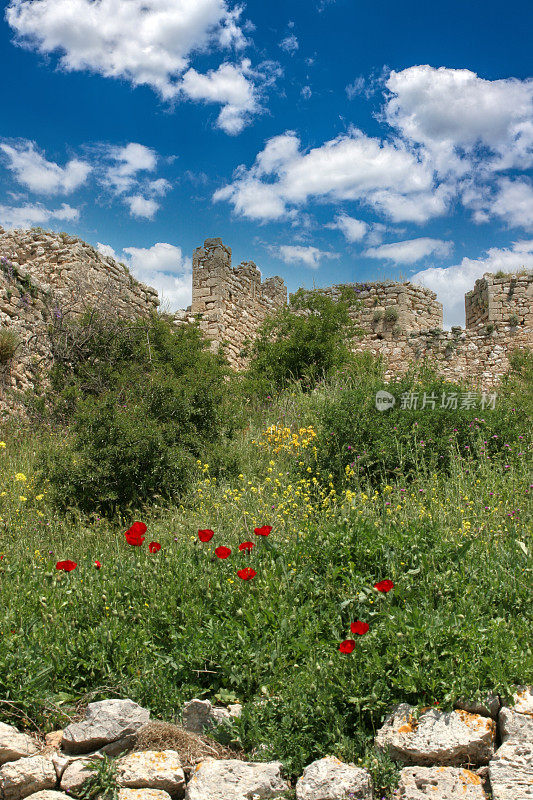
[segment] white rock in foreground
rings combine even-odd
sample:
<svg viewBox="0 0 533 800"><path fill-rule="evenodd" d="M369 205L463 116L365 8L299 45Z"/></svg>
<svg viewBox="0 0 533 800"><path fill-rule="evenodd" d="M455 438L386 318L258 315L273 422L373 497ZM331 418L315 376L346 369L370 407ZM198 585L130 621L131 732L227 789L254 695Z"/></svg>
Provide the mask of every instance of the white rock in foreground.
<svg viewBox="0 0 533 800"><path fill-rule="evenodd" d="M502 744L511 739L516 742L521 741L528 742L533 744L533 717L526 714L517 713L511 708L503 707L499 715L498 723Z"/></svg>
<svg viewBox="0 0 533 800"><path fill-rule="evenodd" d="M378 732L375 741L378 748L389 753L392 758L406 764L447 766L478 765L487 764L494 752L494 743L496 732L495 722L491 719L459 710L452 712L443 712L433 709L426 710L416 717L416 709L403 703L386 721Z"/></svg>
<svg viewBox="0 0 533 800"><path fill-rule="evenodd" d="M517 713L525 714L533 716L533 687L527 687L523 686L518 688L517 691L513 696L513 710Z"/></svg>
<svg viewBox="0 0 533 800"><path fill-rule="evenodd" d="M349 800L372 800L372 781L368 772L351 764L344 763L335 757L325 757L308 765L296 785L296 800Z"/></svg>
<svg viewBox="0 0 533 800"><path fill-rule="evenodd" d="M284 781L281 775L282 766L280 762L258 763L249 763L237 760L222 760L208 759L198 764L186 788L185 800L252 800L265 800L272 798L279 797L289 790L288 782Z"/></svg>
<svg viewBox="0 0 533 800"><path fill-rule="evenodd" d="M52 760L49 756L32 756L4 764L0 769L0 796L5 800L20 800L40 791L55 788L57 781L56 772Z"/></svg>
<svg viewBox="0 0 533 800"><path fill-rule="evenodd" d="M43 790L33 794L29 796L26 800L68 800L67 795L59 791L53 790Z"/></svg>
<svg viewBox="0 0 533 800"><path fill-rule="evenodd" d="M533 744L529 742L509 740L499 748L489 765L489 775L493 800L533 800Z"/></svg>
<svg viewBox="0 0 533 800"><path fill-rule="evenodd" d="M119 785L126 788L151 788L163 790L174 797L182 796L185 788L185 777L179 754L173 750L163 751L145 751L133 752L119 760L118 765L117 777Z"/></svg>
<svg viewBox="0 0 533 800"><path fill-rule="evenodd" d="M85 721L69 724L63 733L62 746L65 751L72 753L85 753L93 751L121 740L126 742L128 737L133 737L137 730L149 721L150 712L130 700L113 699L92 703L87 706Z"/></svg>
<svg viewBox="0 0 533 800"><path fill-rule="evenodd" d="M402 770L396 796L397 800L445 800L487 800L480 777L469 770L450 767L409 767Z"/></svg>
<svg viewBox="0 0 533 800"><path fill-rule="evenodd" d="M118 795L118 800L171 800L169 794L163 790L147 788L138 789L126 788L120 788Z"/></svg>
<svg viewBox="0 0 533 800"><path fill-rule="evenodd" d="M455 705L456 708L471 713L489 717L496 719L501 706L500 700L498 696L490 693L478 701L459 700Z"/></svg>
<svg viewBox="0 0 533 800"><path fill-rule="evenodd" d="M38 748L32 737L19 731L13 726L0 722L0 765L9 762L15 761L21 758L32 756L38 752Z"/></svg>
<svg viewBox="0 0 533 800"><path fill-rule="evenodd" d="M83 785L87 779L91 777L94 773L89 767L92 763L90 759L78 759L68 764L61 775L60 786L61 790L68 793L76 794Z"/></svg>

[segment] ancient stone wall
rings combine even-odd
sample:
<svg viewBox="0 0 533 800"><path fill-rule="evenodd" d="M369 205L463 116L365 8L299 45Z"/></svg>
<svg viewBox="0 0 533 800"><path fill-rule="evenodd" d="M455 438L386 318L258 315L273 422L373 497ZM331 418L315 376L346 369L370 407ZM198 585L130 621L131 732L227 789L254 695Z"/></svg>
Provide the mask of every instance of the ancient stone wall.
<svg viewBox="0 0 533 800"><path fill-rule="evenodd" d="M33 229L28 231L15 230L7 232L0 228L0 407L4 407L5 400L11 390L24 391L32 388L37 380L45 375L51 361L50 343L47 334L48 326L56 320L77 315L90 308L105 309L114 315L132 317L155 311L159 302L156 290L137 282L125 268L112 259L101 255L94 248L75 237ZM11 336L15 338L16 347L13 358L8 358L5 346Z"/></svg>
<svg viewBox="0 0 533 800"><path fill-rule="evenodd" d="M476 281L474 289L466 294L465 298L466 328L474 328L482 324L511 325L515 327L519 325L533 327L533 275L528 273L513 275L497 275L487 274Z"/></svg>
<svg viewBox="0 0 533 800"><path fill-rule="evenodd" d="M190 315L201 315L200 324L206 335L216 344L224 344L224 350L231 364L239 369L245 362L241 352L245 342L254 338L265 318L287 303L287 291L283 280L276 276L261 282L261 274L254 262L244 262L233 269L231 262L231 249L225 246L219 238L206 239L203 246L195 249L193 257L193 281L191 313L177 314L176 322L187 321Z"/></svg>
<svg viewBox="0 0 533 800"><path fill-rule="evenodd" d="M533 348L533 274L496 276L488 274L476 282L473 290L465 296L467 328L456 327L443 332L443 313L434 291L409 283L381 282L342 284L318 290L337 300L348 288L353 299L350 315L363 334L352 341L353 352L370 352L384 359L387 378L399 378L414 363L430 362L446 378L455 381L472 381L484 389L496 385L509 366L509 357L513 350ZM199 315L201 326L215 346L222 345L231 364L237 369L245 365L241 350L246 338L252 339L265 316L286 303L286 290L281 278L271 278L262 283L259 271L254 263L245 263L234 269L231 265L231 250L218 239L208 239L193 255L193 299L191 309L177 315L177 323L191 321Z"/></svg>

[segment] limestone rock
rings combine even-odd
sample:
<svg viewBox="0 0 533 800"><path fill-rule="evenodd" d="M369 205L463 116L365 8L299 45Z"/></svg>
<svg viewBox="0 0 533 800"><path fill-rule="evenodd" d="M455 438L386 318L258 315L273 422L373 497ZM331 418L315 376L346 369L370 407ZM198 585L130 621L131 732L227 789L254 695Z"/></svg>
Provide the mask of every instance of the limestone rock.
<svg viewBox="0 0 533 800"><path fill-rule="evenodd" d="M87 753L117 742L133 735L141 727L149 721L150 712L128 699L113 699L88 704L86 718L82 722L69 724L63 733L62 747L66 752L75 753Z"/></svg>
<svg viewBox="0 0 533 800"><path fill-rule="evenodd" d="M43 790L28 796L27 800L68 800L67 795L59 791L53 790Z"/></svg>
<svg viewBox="0 0 533 800"><path fill-rule="evenodd" d="M241 704L234 704L227 709L224 707L213 706L209 700L193 699L184 704L182 715L182 724L184 729L194 733L200 734L212 727L227 721L228 723L232 717L240 716L242 709Z"/></svg>
<svg viewBox="0 0 533 800"><path fill-rule="evenodd" d="M42 790L52 789L56 787L57 779L55 769L51 758L46 756L31 756L4 764L0 769L0 794L4 800L19 800Z"/></svg>
<svg viewBox="0 0 533 800"><path fill-rule="evenodd" d="M417 719L415 708L402 704L389 717L376 735L376 744L381 750L388 751L391 757L407 765L429 765L446 766L479 765L487 763L493 754L496 729L494 720L460 710L452 712L443 712L433 709L423 711Z"/></svg>
<svg viewBox="0 0 533 800"><path fill-rule="evenodd" d="M518 741L526 741L533 744L533 717L526 714L517 713L511 708L503 707L499 715L498 723L502 744L509 740Z"/></svg>
<svg viewBox="0 0 533 800"><path fill-rule="evenodd" d="M481 779L474 773L469 770L450 767L409 767L402 770L396 796L397 800L426 800L430 798L434 800L486 800L486 795L483 788Z"/></svg>
<svg viewBox="0 0 533 800"><path fill-rule="evenodd" d="M290 788L281 775L282 766L280 762L259 763L249 763L237 760L222 760L208 759L198 764L186 788L185 800L234 800L265 800L272 798L279 797Z"/></svg>
<svg viewBox="0 0 533 800"><path fill-rule="evenodd" d="M121 787L141 789L148 788L160 789L175 797L182 796L185 788L185 777L179 754L173 750L163 751L143 751L131 753L118 761L118 782Z"/></svg>
<svg viewBox="0 0 533 800"><path fill-rule="evenodd" d="M498 696L490 693L478 701L459 700L455 705L457 709L463 710L469 713L489 717L496 719L501 706L500 700Z"/></svg>
<svg viewBox="0 0 533 800"><path fill-rule="evenodd" d="M0 723L0 765L8 762L15 761L21 758L31 756L38 752L38 747L30 735L19 732L15 727L4 723Z"/></svg>
<svg viewBox="0 0 533 800"><path fill-rule="evenodd" d="M129 788L120 788L118 795L118 800L170 800L170 795L163 790L148 788L137 789Z"/></svg>
<svg viewBox="0 0 533 800"><path fill-rule="evenodd" d="M525 714L533 716L533 687L527 687L523 686L518 688L517 691L513 696L513 710L517 713Z"/></svg>
<svg viewBox="0 0 533 800"><path fill-rule="evenodd" d="M45 735L45 742L47 746L58 750L61 745L63 734L63 730L56 730L58 731L53 731Z"/></svg>
<svg viewBox="0 0 533 800"><path fill-rule="evenodd" d="M94 773L89 767L91 763L91 759L78 759L71 762L64 770L60 782L60 788L65 792L75 794L83 785L87 779L91 777Z"/></svg>
<svg viewBox="0 0 533 800"><path fill-rule="evenodd" d="M335 757L325 757L308 765L296 785L296 800L357 800L372 800L372 782L368 772L351 764L344 763Z"/></svg>
<svg viewBox="0 0 533 800"><path fill-rule="evenodd" d="M529 742L509 740L499 748L489 765L489 774L493 800L533 800L533 744Z"/></svg>

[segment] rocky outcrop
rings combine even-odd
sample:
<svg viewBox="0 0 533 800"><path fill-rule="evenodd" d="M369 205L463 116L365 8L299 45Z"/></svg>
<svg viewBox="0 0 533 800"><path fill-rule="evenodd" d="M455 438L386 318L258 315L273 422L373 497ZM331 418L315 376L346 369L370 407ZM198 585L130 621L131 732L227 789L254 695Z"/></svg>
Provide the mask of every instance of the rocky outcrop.
<svg viewBox="0 0 533 800"><path fill-rule="evenodd" d="M38 748L33 738L26 734L20 733L15 727L0 722L0 765L5 763L36 754L38 752Z"/></svg>
<svg viewBox="0 0 533 800"><path fill-rule="evenodd" d="M409 767L402 770L395 800L486 800L486 796L480 777L470 770L447 767Z"/></svg>
<svg viewBox="0 0 533 800"><path fill-rule="evenodd" d="M130 700L113 699L88 704L85 721L70 724L64 731L62 741L62 747L68 753L88 753L109 745L117 745L112 751L119 752L121 748L125 751L133 742L133 735L145 724L149 721L150 712Z"/></svg>
<svg viewBox="0 0 533 800"><path fill-rule="evenodd" d="M282 777L282 766L280 762L260 763L250 763L234 760L219 760L207 759L197 766L187 786L185 800L249 800L253 797L257 800L265 800L282 796L289 790L289 785Z"/></svg>
<svg viewBox="0 0 533 800"><path fill-rule="evenodd" d="M312 763L304 769L303 774L296 783L296 800L349 800L372 800L373 794L371 777L367 771L352 764L345 763L334 757L325 757Z"/></svg>

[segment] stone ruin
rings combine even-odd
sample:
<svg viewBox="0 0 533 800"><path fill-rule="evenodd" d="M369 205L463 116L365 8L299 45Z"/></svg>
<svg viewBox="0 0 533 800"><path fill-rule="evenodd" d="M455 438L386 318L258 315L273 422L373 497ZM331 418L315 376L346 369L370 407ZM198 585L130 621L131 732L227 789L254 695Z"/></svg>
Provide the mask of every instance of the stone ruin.
<svg viewBox="0 0 533 800"><path fill-rule="evenodd" d="M412 363L427 359L449 380L458 381L469 379L484 389L496 385L509 366L509 356L514 349L531 349L533 345L533 273L506 275L485 275L465 297L466 326L443 331L443 309L435 293L425 287L391 281L343 284L317 290L328 296L338 299L348 287L357 301L351 307L351 317L363 334L352 341L353 352L370 352L384 359L387 379L402 376ZM221 346L232 365L239 370L247 362L242 348L247 340L252 340L267 316L288 303L284 281L277 276L261 282L260 272L254 262L246 262L236 267L231 266L231 249L223 244L221 238L210 238L194 251L192 305L174 316L177 325L197 320L214 347Z"/></svg>
<svg viewBox="0 0 533 800"><path fill-rule="evenodd" d="M531 349L533 342L533 274L521 273L513 275L485 275L465 297L466 327L443 331L442 307L432 290L409 283L379 282L345 284L318 290L335 299L348 287L357 301L351 308L351 316L362 334L353 338L351 349L383 357L387 378L401 377L413 362L430 361L444 377L456 381L468 379L484 389L496 385L507 370L513 349ZM52 359L47 330L57 320L92 308L105 309L119 316L135 317L156 312L159 303L156 290L137 281L123 264L105 256L77 237L46 232L40 229L5 231L0 227L0 408L10 409L12 392L29 390L46 375ZM194 251L192 306L173 315L176 325L197 321L214 348L221 346L234 369L245 367L244 345L256 336L259 328L270 314L287 305L287 291L283 279L276 276L262 281L260 271L252 261L232 267L231 250L218 238L210 238ZM13 333L18 345L10 358L2 344Z"/></svg>

